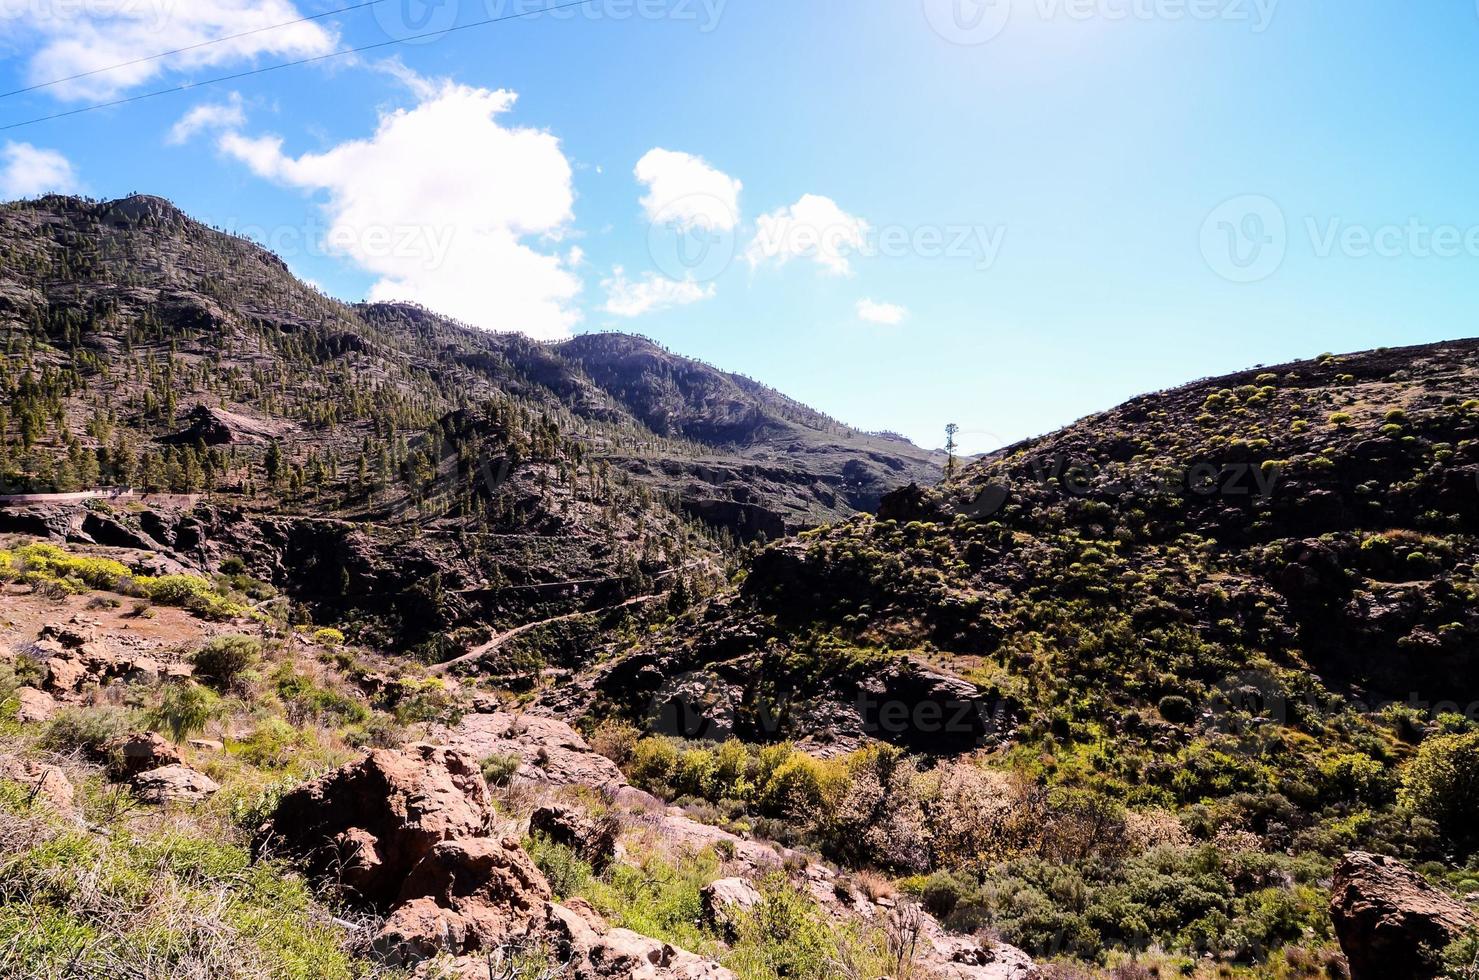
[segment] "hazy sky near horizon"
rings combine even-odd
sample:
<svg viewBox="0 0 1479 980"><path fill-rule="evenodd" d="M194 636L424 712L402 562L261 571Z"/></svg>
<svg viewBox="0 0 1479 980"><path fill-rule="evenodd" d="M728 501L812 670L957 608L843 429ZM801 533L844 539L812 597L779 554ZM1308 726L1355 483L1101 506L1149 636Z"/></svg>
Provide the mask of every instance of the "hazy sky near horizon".
<svg viewBox="0 0 1479 980"><path fill-rule="evenodd" d="M972 452L1049 430L1142 392L1263 362L1472 335L1479 288L1478 8L1473 0L1344 0L600 0L552 12L533 0L384 0L355 10L0 99L0 126L100 102L461 25L462 31L0 132L0 197L68 190L106 198L139 191L166 195L200 220L262 240L302 276L342 299L409 298L477 325L549 338L609 328L646 334L675 350L757 378L860 428L896 430L934 447L954 421ZM6 91L347 6L355 0L0 0L0 86Z"/></svg>

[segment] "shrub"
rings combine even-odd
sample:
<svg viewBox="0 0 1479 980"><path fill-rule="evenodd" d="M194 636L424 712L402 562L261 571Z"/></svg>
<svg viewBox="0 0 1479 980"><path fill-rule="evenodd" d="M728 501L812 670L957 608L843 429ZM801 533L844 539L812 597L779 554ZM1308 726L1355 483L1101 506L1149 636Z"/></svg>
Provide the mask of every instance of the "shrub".
<svg viewBox="0 0 1479 980"><path fill-rule="evenodd" d="M612 721L602 723L594 732L590 741L593 750L609 759L619 767L624 769L630 765L637 745L641 737L640 731L633 726Z"/></svg>
<svg viewBox="0 0 1479 980"><path fill-rule="evenodd" d="M494 754L483 759L481 763L481 771L486 781L490 786L499 787L508 786L522 765L522 758L516 754Z"/></svg>
<svg viewBox="0 0 1479 980"><path fill-rule="evenodd" d="M255 638L241 635L227 635L214 638L192 657L197 676L223 689L234 687L245 672L255 666L261 654L261 642Z"/></svg>
<svg viewBox="0 0 1479 980"><path fill-rule="evenodd" d="M393 719L384 715L373 715L362 727L349 733L346 737L348 744L356 748L396 748L405 741L407 731Z"/></svg>
<svg viewBox="0 0 1479 980"><path fill-rule="evenodd" d="M277 718L269 718L257 726L248 738L241 742L240 754L243 759L258 767L271 769L282 768L290 763L296 750L303 743L303 734L284 720Z"/></svg>
<svg viewBox="0 0 1479 980"><path fill-rule="evenodd" d="M578 895L587 888L593 876L592 866L579 857L570 847L553 842L541 836L536 836L526 843L526 848L531 858L545 876L557 901L564 900Z"/></svg>
<svg viewBox="0 0 1479 980"><path fill-rule="evenodd" d="M321 628L316 630L313 635L315 641L323 645L336 647L344 644L346 639L343 632L334 628Z"/></svg>
<svg viewBox="0 0 1479 980"><path fill-rule="evenodd" d="M818 914L815 905L790 886L783 875L776 873L766 877L761 883L762 900L759 904L737 916L736 929L739 939L733 951L733 962L741 974L768 977L820 978L832 975L831 965L837 950L837 941L829 927Z"/></svg>
<svg viewBox="0 0 1479 980"><path fill-rule="evenodd" d="M670 792L679 762L679 753L676 746L669 739L659 736L643 738L635 747L630 765L629 776L634 784L655 793L664 794Z"/></svg>
<svg viewBox="0 0 1479 980"><path fill-rule="evenodd" d="M1168 721L1178 724L1190 723L1195 717L1195 711L1191 701L1186 697L1179 695L1169 695L1160 699L1158 709L1163 717Z"/></svg>
<svg viewBox="0 0 1479 980"><path fill-rule="evenodd" d="M1379 806L1390 802L1394 789L1393 780L1381 762L1361 753L1347 753L1322 761L1318 767L1327 791L1337 799L1361 803L1370 806Z"/></svg>
<svg viewBox="0 0 1479 980"><path fill-rule="evenodd" d="M1428 739L1402 771L1400 798L1403 805L1418 815L1433 820L1446 838L1467 854L1473 852L1479 844L1479 732L1461 735L1445 735Z"/></svg>
<svg viewBox="0 0 1479 980"><path fill-rule="evenodd" d="M159 703L149 714L151 727L166 729L177 744L182 742L191 735L201 732L205 726L220 711L219 698L208 689L194 683L172 684L167 687Z"/></svg>
<svg viewBox="0 0 1479 980"><path fill-rule="evenodd" d="M109 744L129 732L132 726L129 711L112 706L101 706L89 708L66 708L48 723L41 743L47 750L63 754L79 752L96 761L106 761L109 751Z"/></svg>

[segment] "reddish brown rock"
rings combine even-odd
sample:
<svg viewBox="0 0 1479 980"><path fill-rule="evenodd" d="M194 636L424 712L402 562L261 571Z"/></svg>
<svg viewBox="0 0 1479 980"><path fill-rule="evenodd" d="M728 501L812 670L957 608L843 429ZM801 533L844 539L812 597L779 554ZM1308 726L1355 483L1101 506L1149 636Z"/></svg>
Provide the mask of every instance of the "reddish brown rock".
<svg viewBox="0 0 1479 980"><path fill-rule="evenodd" d="M395 909L373 944L378 954L388 963L403 966L442 952L453 954L492 949L515 937L523 936L544 919L550 892L547 882L515 839L475 838L437 843L405 880Z"/></svg>
<svg viewBox="0 0 1479 980"><path fill-rule="evenodd" d="M1330 912L1339 941L1349 963L1351 980L1427 980L1440 974L1442 949L1476 925L1476 918L1467 907L1432 887L1424 879L1395 859L1362 852L1347 854L1335 869Z"/></svg>
<svg viewBox="0 0 1479 980"><path fill-rule="evenodd" d="M63 695L73 693L80 689L88 673L85 665L79 660L69 656L52 656L45 661L46 672L45 687L50 692Z"/></svg>
<svg viewBox="0 0 1479 980"><path fill-rule="evenodd" d="M0 778L20 783L28 787L33 797L51 804L58 811L72 812L75 795L74 787L61 769L54 766L20 758L13 755L0 755Z"/></svg>
<svg viewBox="0 0 1479 980"><path fill-rule="evenodd" d="M20 723L43 723L52 719L59 708L57 701L45 692L29 687L21 687L15 692L18 703L16 718Z"/></svg>
<svg viewBox="0 0 1479 980"><path fill-rule="evenodd" d="M489 795L475 759L458 751L420 743L403 752L382 749L286 794L272 820L258 832L258 850L276 849L303 861L314 876L324 876L350 866L353 870L345 881L363 902L388 909L400 895L407 876L440 842L485 836L491 815Z"/></svg>
<svg viewBox="0 0 1479 980"><path fill-rule="evenodd" d="M123 775L129 777L160 768L182 764L183 760L177 748L162 736L152 731L130 735L120 740L113 748Z"/></svg>

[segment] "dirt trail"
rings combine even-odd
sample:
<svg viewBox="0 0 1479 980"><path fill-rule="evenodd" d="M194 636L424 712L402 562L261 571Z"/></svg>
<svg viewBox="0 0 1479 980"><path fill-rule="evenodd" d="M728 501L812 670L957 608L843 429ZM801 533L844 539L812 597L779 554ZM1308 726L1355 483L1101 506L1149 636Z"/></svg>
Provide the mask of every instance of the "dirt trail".
<svg viewBox="0 0 1479 980"><path fill-rule="evenodd" d="M665 592L632 598L615 605L596 609L579 611L525 624L495 636L486 643L475 648L464 654L430 668L433 673L439 673L463 664L475 662L495 651L511 640L525 633L541 627L582 617L602 614L666 597Z"/></svg>

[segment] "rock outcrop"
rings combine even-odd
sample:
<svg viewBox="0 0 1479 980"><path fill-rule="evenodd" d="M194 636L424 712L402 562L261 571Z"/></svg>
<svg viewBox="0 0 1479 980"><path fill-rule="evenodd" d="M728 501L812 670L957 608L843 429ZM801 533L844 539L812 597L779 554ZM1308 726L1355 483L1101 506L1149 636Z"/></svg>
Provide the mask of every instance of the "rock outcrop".
<svg viewBox="0 0 1479 980"><path fill-rule="evenodd" d="M184 765L172 764L137 774L130 781L136 795L144 802L159 805L174 803L193 803L202 801L220 790L220 785L205 775Z"/></svg>
<svg viewBox="0 0 1479 980"><path fill-rule="evenodd" d="M288 794L258 836L258 850L273 846L299 858L317 877L335 876L359 902L389 914L370 946L379 959L393 966L415 968L417 976L487 978L490 960L500 961L512 950L549 949L567 975L582 980L733 980L732 973L693 954L625 930L609 929L588 905L574 900L569 907L552 904L549 884L516 839L491 837L492 816L487 788L471 755L443 747L420 743L404 751L379 750ZM557 831L590 829L573 812L551 810L541 824Z"/></svg>
<svg viewBox="0 0 1479 980"><path fill-rule="evenodd" d="M343 885L361 902L384 909L396 903L407 877L438 843L486 836L490 820L490 797L475 758L459 751L420 743L404 751L374 750L362 759L287 793L271 821L258 832L258 850L271 847L301 860L313 875L339 874Z"/></svg>
<svg viewBox="0 0 1479 980"><path fill-rule="evenodd" d="M412 964L445 951L491 950L513 938L525 936L544 916L544 904L551 896L547 882L515 839L474 838L437 843L404 881L396 907L372 944L382 960L393 965Z"/></svg>
<svg viewBox="0 0 1479 980"><path fill-rule="evenodd" d="M28 687L21 687L15 692L18 704L16 718L20 723L43 723L49 721L55 714L59 707L55 699L43 691Z"/></svg>
<svg viewBox="0 0 1479 980"><path fill-rule="evenodd" d="M177 748L159 734L152 732L144 732L127 736L119 740L111 748L121 774L126 777L133 777L148 771L181 764L183 760Z"/></svg>
<svg viewBox="0 0 1479 980"><path fill-rule="evenodd" d="M594 820L574 808L556 805L538 807L531 816L529 830L531 835L542 836L556 843L569 848L599 872L609 865L615 855L618 826L611 820Z"/></svg>
<svg viewBox="0 0 1479 980"><path fill-rule="evenodd" d="M1334 871L1330 913L1353 980L1428 980L1440 974L1442 949L1476 925L1475 915L1465 906L1432 887L1423 878L1393 858L1361 852L1347 854Z"/></svg>
<svg viewBox="0 0 1479 980"><path fill-rule="evenodd" d="M702 920L717 931L733 934L737 916L761 903L762 897L752 884L741 878L726 878L717 880L704 887L701 892Z"/></svg>

